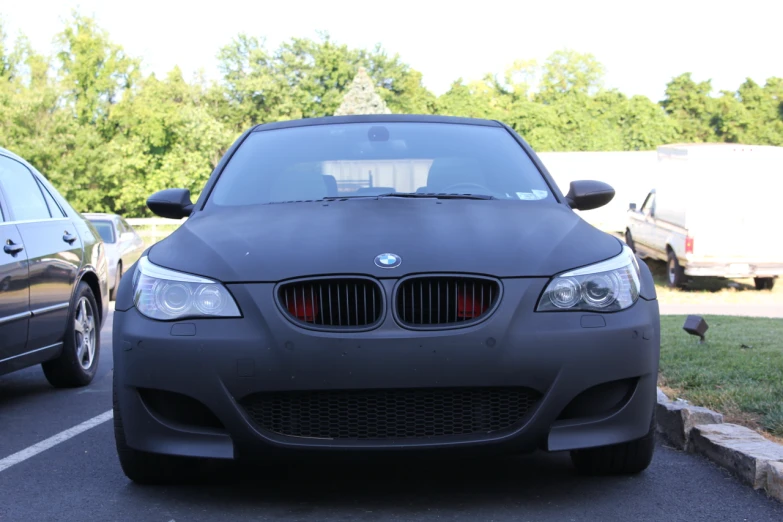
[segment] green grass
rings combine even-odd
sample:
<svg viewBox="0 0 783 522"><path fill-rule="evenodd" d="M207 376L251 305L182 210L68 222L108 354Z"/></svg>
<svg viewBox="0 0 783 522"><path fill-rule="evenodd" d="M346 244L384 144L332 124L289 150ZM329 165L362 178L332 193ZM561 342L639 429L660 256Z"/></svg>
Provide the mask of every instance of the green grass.
<svg viewBox="0 0 783 522"><path fill-rule="evenodd" d="M699 344L698 339L681 330L686 316L663 316L661 320L661 345L660 384L693 404L706 407L724 413L726 421L762 429L776 437L783 437L783 319L778 319L714 316L704 316L709 326L704 344Z"/></svg>

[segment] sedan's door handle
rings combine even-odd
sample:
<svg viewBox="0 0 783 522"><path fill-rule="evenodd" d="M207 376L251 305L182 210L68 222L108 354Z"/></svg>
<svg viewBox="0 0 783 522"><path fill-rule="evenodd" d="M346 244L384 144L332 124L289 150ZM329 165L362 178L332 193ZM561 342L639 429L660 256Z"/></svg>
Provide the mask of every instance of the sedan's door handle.
<svg viewBox="0 0 783 522"><path fill-rule="evenodd" d="M66 243L72 244L76 241L77 237L78 236L73 235L66 231L63 236L63 241L68 242Z"/></svg>
<svg viewBox="0 0 783 522"><path fill-rule="evenodd" d="M9 241L4 247L3 249L5 253L14 256L25 249L23 246L16 244L11 241Z"/></svg>

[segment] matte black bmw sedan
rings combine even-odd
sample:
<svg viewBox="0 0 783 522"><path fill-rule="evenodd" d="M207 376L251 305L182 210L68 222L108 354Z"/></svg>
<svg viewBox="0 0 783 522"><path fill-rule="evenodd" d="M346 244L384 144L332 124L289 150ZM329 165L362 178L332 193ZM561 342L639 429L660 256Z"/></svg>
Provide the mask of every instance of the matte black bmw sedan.
<svg viewBox="0 0 783 522"><path fill-rule="evenodd" d="M95 228L73 209L41 173L19 156L0 148L0 239L3 249L0 253L0 375L38 364L42 365L45 376L52 385L58 387L85 386L92 381L97 369L100 352L100 331L108 312L107 266L104 245Z"/></svg>
<svg viewBox="0 0 783 522"><path fill-rule="evenodd" d="M574 212L603 206L615 195L610 186L597 181L574 181L564 196L530 146L509 127L499 122L445 117L386 115L336 117L260 125L244 133L224 156L194 204L187 189L169 189L150 196L147 206L162 217L189 218L170 236L147 250L120 284L114 320L115 439L122 468L132 481L151 482L182 478L202 459L264 458L312 452L454 450L513 452L570 450L574 465L584 473L637 473L649 466L654 450L654 410L659 352L659 309L650 272L620 240L589 225Z"/></svg>

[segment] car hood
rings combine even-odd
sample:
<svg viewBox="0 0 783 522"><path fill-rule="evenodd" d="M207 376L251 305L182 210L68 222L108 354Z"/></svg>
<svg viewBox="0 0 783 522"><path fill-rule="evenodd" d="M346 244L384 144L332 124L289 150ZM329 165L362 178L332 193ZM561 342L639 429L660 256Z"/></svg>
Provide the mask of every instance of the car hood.
<svg viewBox="0 0 783 522"><path fill-rule="evenodd" d="M449 200L385 198L313 202L298 202L231 208L198 212L168 237L151 248L149 258L154 264L227 282L269 282L304 276L332 274L365 274L377 277L399 277L407 274L433 271L484 274L499 277L547 277L566 270L605 260L622 252L619 240L593 227L564 205L548 202L489 200ZM393 269L378 268L374 263L375 256L391 252L403 258L401 265Z"/></svg>

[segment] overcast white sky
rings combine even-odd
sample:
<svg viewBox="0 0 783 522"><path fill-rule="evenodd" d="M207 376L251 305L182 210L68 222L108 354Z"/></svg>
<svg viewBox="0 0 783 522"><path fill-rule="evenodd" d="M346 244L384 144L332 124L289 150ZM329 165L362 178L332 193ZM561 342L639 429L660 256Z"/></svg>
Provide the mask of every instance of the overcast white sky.
<svg viewBox="0 0 783 522"><path fill-rule="evenodd" d="M712 79L714 88L734 90L748 76L762 84L770 76L783 76L780 23L783 18L783 0L746 0L739 2L684 0L507 1L475 0L464 3L423 0L240 1L224 0L203 3L159 0L0 0L0 16L13 39L21 30L39 51L51 52L53 38L73 8L94 17L129 54L142 57L147 70L163 74L178 64L187 76L202 67L209 76L216 76L216 52L240 32L266 37L270 48L293 36L316 37L316 30L327 30L335 40L353 47L371 47L380 42L390 54L399 53L403 60L424 74L424 83L437 94L443 93L456 78L479 79L485 72L501 72L516 59L545 59L552 51L566 47L594 54L607 68L606 84L629 95L643 94L658 102L662 97L666 82L679 73L691 71L697 80Z"/></svg>

